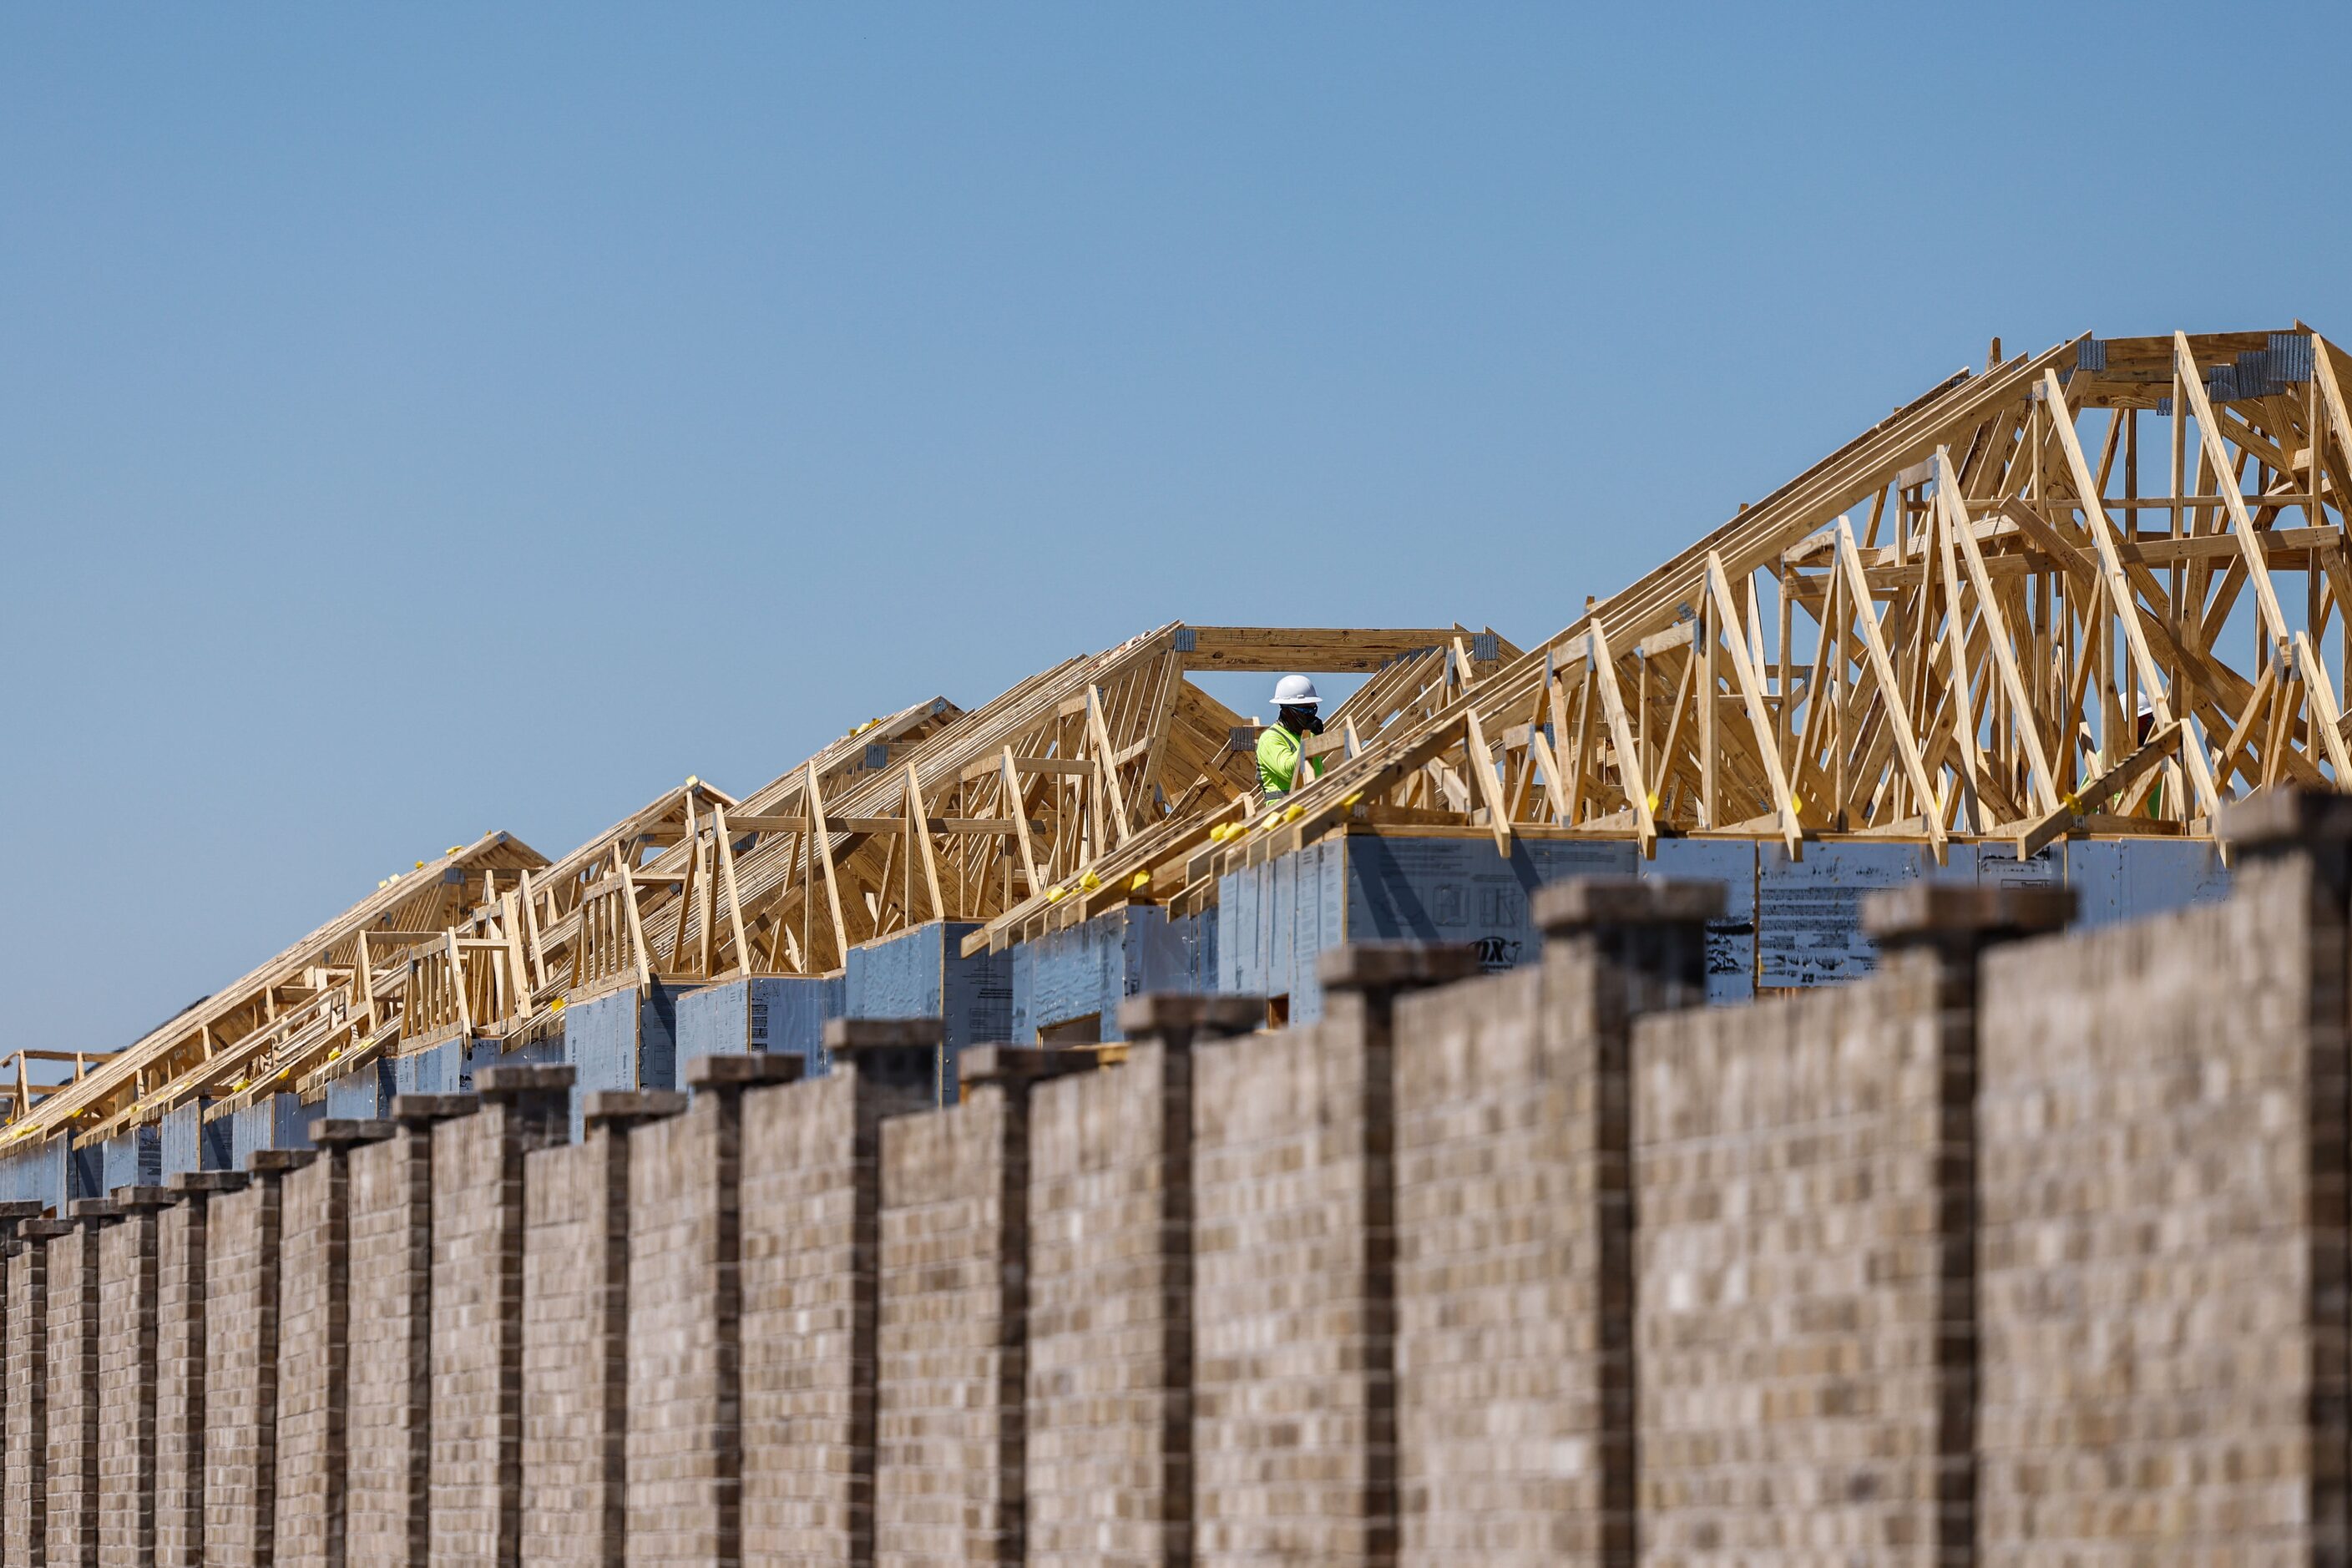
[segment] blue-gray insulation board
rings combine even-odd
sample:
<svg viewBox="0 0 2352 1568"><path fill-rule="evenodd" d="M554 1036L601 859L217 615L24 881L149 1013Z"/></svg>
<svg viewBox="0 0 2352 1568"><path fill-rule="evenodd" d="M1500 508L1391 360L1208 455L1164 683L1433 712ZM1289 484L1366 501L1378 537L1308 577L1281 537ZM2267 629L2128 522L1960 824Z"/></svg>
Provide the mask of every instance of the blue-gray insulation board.
<svg viewBox="0 0 2352 1568"><path fill-rule="evenodd" d="M1322 999L1316 966L1320 952L1349 942L1412 940L1473 943L1489 973L1511 968L1532 955L1540 944L1530 910L1534 889L1572 875L1632 875L1639 858L1630 842L1514 839L1507 858L1489 837L1376 836L1339 836L1220 879L1216 962L1217 991L1288 997L1288 1017L1297 1023L1321 1017Z"/></svg>
<svg viewBox="0 0 2352 1568"><path fill-rule="evenodd" d="M644 996L632 985L571 1005L565 1013L564 1054L576 1071L572 1100L572 1132L575 1142L583 1135L585 1096L600 1090L670 1089L679 1086L676 1045L677 994L674 988L656 983Z"/></svg>
<svg viewBox="0 0 2352 1568"><path fill-rule="evenodd" d="M394 1093L470 1093L473 1084L467 1065L466 1042L452 1038L424 1049L404 1052L394 1058Z"/></svg>
<svg viewBox="0 0 2352 1568"><path fill-rule="evenodd" d="M942 1103L953 1103L957 1094L955 1058L967 1045L1008 1042L1012 1029L1013 963L1010 952L982 952L967 958L959 952L963 939L979 927L974 922L934 921L894 936L852 948L845 960L844 1016L855 1018L937 1017L942 1020L944 1044L938 1082Z"/></svg>
<svg viewBox="0 0 2352 1568"><path fill-rule="evenodd" d="M1035 1044L1040 1030L1091 1017L1097 1019L1099 1040L1122 1039L1116 1023L1119 1000L1146 992L1201 992L1215 988L1217 910L1172 920L1164 909L1134 905L1108 911L1076 926L1053 931L1010 950L1013 963L1012 1040L1018 1044Z"/></svg>
<svg viewBox="0 0 2352 1568"><path fill-rule="evenodd" d="M830 1067L822 1041L824 1021L840 1016L846 986L843 977L781 976L739 980L688 992L677 997L676 1016L677 1054L681 1080L688 1063L703 1056L765 1052L802 1057L804 1076L822 1076Z"/></svg>
<svg viewBox="0 0 2352 1568"><path fill-rule="evenodd" d="M231 1126L231 1169L247 1169L252 1153L270 1149L295 1150L311 1148L310 1128L324 1113L324 1104L306 1106L292 1093L269 1094L232 1112L226 1119Z"/></svg>
<svg viewBox="0 0 2352 1568"><path fill-rule="evenodd" d="M394 1062L381 1058L328 1081L323 1097L325 1117L340 1120L373 1120L389 1116L391 1100L396 1091Z"/></svg>
<svg viewBox="0 0 2352 1568"><path fill-rule="evenodd" d="M2095 926L2133 919L2189 904L2218 901L2227 896L2231 876L2210 842L2192 840L2080 840L2065 844L2065 878L2078 896L2078 923Z"/></svg>
<svg viewBox="0 0 2352 1568"><path fill-rule="evenodd" d="M1706 935L1707 1001L1719 1005L1753 999L1757 946L1756 852L1754 843L1697 839L1660 839L1654 859L1639 864L1638 874L1646 879L1687 879L1720 882L1726 889L1724 914L1709 922Z"/></svg>
<svg viewBox="0 0 2352 1568"><path fill-rule="evenodd" d="M1948 862L1938 867L1927 846L1839 841L1805 843L1801 860L1790 861L1783 845L1757 845L1758 984L1768 989L1834 984L1868 972L1875 963L1875 945L1861 931L1859 901L1868 892L1918 880L1973 882L1978 867L1974 846L1950 845Z"/></svg>
<svg viewBox="0 0 2352 1568"><path fill-rule="evenodd" d="M1220 879L1216 953L1217 992L1288 997L1291 1019L1304 1023L1320 1017L1320 994L1316 973L1316 953L1346 942L1346 839L1331 838Z"/></svg>
<svg viewBox="0 0 2352 1568"><path fill-rule="evenodd" d="M2226 897L2230 879L2210 842L2138 839L2060 841L2021 862L2007 845L1951 844L1946 864L1937 867L1926 847L1844 841L1806 844L1802 860L1792 864L1778 844L1757 845L1758 984L1766 988L1816 985L1851 979L1874 967L1877 949L1859 928L1859 903L1864 892L1917 880L1972 882L1981 885L2066 885L2076 890L2078 927L2094 928Z"/></svg>
<svg viewBox="0 0 2352 1568"><path fill-rule="evenodd" d="M567 1059L563 1031L560 1029L510 1048L503 1041L494 1038L473 1041L466 1050L466 1071L470 1080L487 1068L562 1064Z"/></svg>
<svg viewBox="0 0 2352 1568"><path fill-rule="evenodd" d="M76 1189L73 1153L69 1136L47 1140L38 1146L0 1158L0 1199L37 1202L58 1215L64 1215L72 1198L98 1194Z"/></svg>
<svg viewBox="0 0 2352 1568"><path fill-rule="evenodd" d="M1534 888L1569 876L1625 874L1718 880L1727 888L1726 910L1708 931L1708 999L1722 1004L1751 998L1756 989L1830 984L1870 971L1876 951L1859 928L1859 901L1867 891L1924 879L1992 883L2065 883L2078 891L2080 925L2097 926L2225 897L2230 878L2210 843L2157 839L2061 841L2021 864L2005 846L1954 844L1939 867L1925 846L1847 840L1809 842L1797 862L1779 844L1740 840L1662 838L1654 859L1643 862L1630 842L1516 839L1507 860L1487 839L1389 835L1335 837L1220 879L1213 988L1224 993L1290 996L1289 1017L1301 1023L1321 1016L1316 954L1347 942L1400 939L1475 942L1490 972L1522 963L1540 946L1528 909ZM1108 954L1088 949L1069 956L1065 987L1084 985L1087 963L1107 973ZM1025 1019L1033 1026L1053 1021L1045 1007L1071 1005L1060 999L1028 1001ZM1033 971L1033 996L1045 994Z"/></svg>
<svg viewBox="0 0 2352 1568"><path fill-rule="evenodd" d="M152 1123L134 1128L101 1144L102 1174L101 1190L109 1194L122 1187L160 1185L163 1180L160 1126Z"/></svg>
<svg viewBox="0 0 2352 1568"><path fill-rule="evenodd" d="M232 1169L231 1127L225 1121L205 1121L204 1113L209 1102L201 1100L186 1103L167 1112L160 1121L162 1168L164 1180L183 1172Z"/></svg>

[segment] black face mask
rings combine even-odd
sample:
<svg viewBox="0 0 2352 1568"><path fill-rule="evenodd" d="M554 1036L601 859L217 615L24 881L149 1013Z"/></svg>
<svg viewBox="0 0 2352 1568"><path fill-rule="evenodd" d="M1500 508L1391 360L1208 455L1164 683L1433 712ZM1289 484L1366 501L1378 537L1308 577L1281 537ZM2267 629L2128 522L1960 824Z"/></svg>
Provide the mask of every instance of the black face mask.
<svg viewBox="0 0 2352 1568"><path fill-rule="evenodd" d="M1279 710L1278 721L1296 734L1322 734L1324 726L1315 710L1300 707L1286 707Z"/></svg>

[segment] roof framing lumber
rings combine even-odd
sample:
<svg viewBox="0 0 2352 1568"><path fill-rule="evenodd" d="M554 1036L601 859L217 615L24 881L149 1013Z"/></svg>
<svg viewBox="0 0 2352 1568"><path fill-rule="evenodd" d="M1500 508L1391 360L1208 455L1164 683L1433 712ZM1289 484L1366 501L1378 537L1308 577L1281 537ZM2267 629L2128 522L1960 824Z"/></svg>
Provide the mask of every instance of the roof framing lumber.
<svg viewBox="0 0 2352 1568"><path fill-rule="evenodd" d="M1935 850L1955 831L2033 843L2083 828L2163 837L2206 833L2227 794L2270 778L2342 788L2348 750L2338 689L2347 572L2343 458L2352 458L2342 351L2300 325L2292 331L2074 340L1947 379L1512 664L1462 689L1422 727L1390 731L1297 795L1280 823L1220 847L1204 876L1417 803L1424 773L1480 780L1465 738L1504 736L1491 777L1560 776L1559 793L1517 790L1502 805L1515 828L1563 819L1573 831L1762 833L1795 852L1823 833L1910 837ZM1638 687L1643 722L1625 737L1595 734L1598 708ZM2170 433L2172 479L2161 496L2140 493L2142 454ZM1560 679L1602 625L1627 654ZM2242 672L2222 656L2250 624L2260 667ZM1492 829L1497 805L1478 788L1469 814ZM1727 816L1753 808L1762 815L1710 828L1709 795ZM1868 503L1867 543L1842 519ZM2130 795L2133 816L2108 811L2100 793ZM1748 722L1723 722L1726 701L1738 701ZM2152 532L2131 521L2154 511L2168 523Z"/></svg>
<svg viewBox="0 0 2352 1568"><path fill-rule="evenodd" d="M2277 781L2342 789L2352 778L2341 691L2352 661L2352 542L2346 538L2352 359L2300 322L2286 331L2075 339L1947 377L1528 650L1463 625L1396 628L1161 626L1105 650L1060 661L971 711L937 698L858 726L741 799L690 778L553 862L501 833L421 862L255 970L46 1093L20 1083L5 1139L108 1134L201 1095L233 1100L315 1080L336 1064L461 1035L518 1043L559 1026L564 1007L616 987L839 971L851 947L940 919L976 923L967 950L1021 942L1132 900L1199 907L1223 872L1339 832L1477 831L1507 856L1529 834L1658 838L1696 833L1766 837L1794 857L1825 836L1910 838L1939 856L1953 837L1997 837L2027 849L2064 833L2206 835L2228 797ZM1363 674L1309 750L1326 768L1270 812L1256 795L1251 724L1191 678L1204 671Z"/></svg>

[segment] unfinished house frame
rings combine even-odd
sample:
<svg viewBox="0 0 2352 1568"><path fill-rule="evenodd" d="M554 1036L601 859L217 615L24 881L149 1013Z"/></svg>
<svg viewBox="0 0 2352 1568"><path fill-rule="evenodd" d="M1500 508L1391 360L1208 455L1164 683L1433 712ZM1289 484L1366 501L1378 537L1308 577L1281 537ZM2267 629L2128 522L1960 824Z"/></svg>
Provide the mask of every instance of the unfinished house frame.
<svg viewBox="0 0 2352 1568"><path fill-rule="evenodd" d="M303 1061L373 1047L395 1034L414 954L446 944L474 910L510 897L546 859L511 835L495 831L384 880L373 894L233 984L193 1005L78 1077L35 1100L19 1073L6 1142L15 1144L67 1130L86 1140L102 1139L131 1122L153 1120L186 1100L284 1080Z"/></svg>
<svg viewBox="0 0 2352 1568"><path fill-rule="evenodd" d="M498 833L401 875L265 966L36 1104L19 1094L10 1142L70 1129L80 1142L102 1141L194 1101L217 1119L276 1092L315 1092L325 1079L356 1071L387 1052L421 1049L448 1038L515 1035L559 1022L566 999L641 979L650 969L638 909L652 899L664 863L738 803L708 783L689 778L552 863L509 835ZM877 749L932 732L958 716L953 705L937 698L865 725L824 748L803 767L838 785L866 770Z"/></svg>
<svg viewBox="0 0 2352 1568"><path fill-rule="evenodd" d="M1345 757L1391 726L1424 721L1472 681L1519 653L1490 631L1228 628L1172 625L1041 673L972 713L940 697L862 725L742 800L691 778L552 863L509 836L497 833L401 876L235 985L52 1089L24 1085L22 1052L7 1142L17 1144L64 1131L94 1143L195 1101L218 1118L275 1093L306 1094L389 1053L419 1051L450 1039L495 1039L509 1047L559 1030L566 1005L622 987L697 984L740 974L814 975L839 970L850 947L938 920L985 921L1034 900L1087 901L1147 837L1202 843L1214 825L1244 821L1255 799L1254 727L1186 677L1193 671L1365 671L1372 677L1336 714L1319 750Z"/></svg>
<svg viewBox="0 0 2352 1568"><path fill-rule="evenodd" d="M1646 858L1664 837L1768 846L1785 862L1843 839L1913 846L1939 863L1961 842L2022 858L2061 839L2207 839L2221 803L2278 782L2336 789L2352 778L2342 706L2352 592L2343 531L2352 445L2344 353L2300 323L2288 331L2074 341L1951 376L1530 651L1460 626L1382 630L1166 626L1045 670L971 712L937 698L863 725L744 798L690 779L552 864L507 835L490 835L401 878L232 986L45 1093L29 1085L20 1051L6 1140L105 1139L194 1100L215 1114L452 1038L513 1047L560 1032L565 1009L614 991L840 973L854 951L936 922L954 922L964 957L1007 950L1129 905L1189 917L1217 903L1221 880L1339 835L1473 837L1509 858L1516 839L1614 841ZM1328 770L1270 810L1255 789L1255 729L1192 677L1297 671L1366 676L1308 748Z"/></svg>
<svg viewBox="0 0 2352 1568"><path fill-rule="evenodd" d="M1026 905L1088 907L1105 891L1149 896L1134 879L1139 845L1205 842L1217 824L1244 822L1256 803L1253 726L1187 677L1198 671L1370 672L1371 679L1332 714L1321 748L1345 754L1391 726L1424 721L1469 680L1517 653L1496 635L1456 626L1381 630L1210 627L1173 624L1039 674L937 733L893 752L886 765L838 784L803 767L713 818L693 847L680 846L642 877L655 890L637 910L646 979L705 979L730 973L821 974L840 968L851 947L935 921L989 921Z"/></svg>
<svg viewBox="0 0 2352 1568"><path fill-rule="evenodd" d="M1198 872L1297 847L1342 823L1462 798L1499 843L1530 826L1637 837L1647 853L1661 833L1776 839L1798 856L1807 837L1845 834L1944 844L1954 836L2014 842L2022 853L2069 831L2148 837L2207 836L2220 801L2281 780L2335 789L2351 778L2341 704L2347 596L2344 500L2352 445L2343 351L2299 325L2293 331L2104 340L2087 337L1948 380L1445 708L1429 724L1387 732Z"/></svg>

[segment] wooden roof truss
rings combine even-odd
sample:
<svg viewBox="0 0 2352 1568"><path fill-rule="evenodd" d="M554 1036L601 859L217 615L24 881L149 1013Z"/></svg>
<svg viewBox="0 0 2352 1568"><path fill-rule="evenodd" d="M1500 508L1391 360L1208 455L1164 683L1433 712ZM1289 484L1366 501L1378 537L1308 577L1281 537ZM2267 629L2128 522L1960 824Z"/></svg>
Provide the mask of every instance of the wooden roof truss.
<svg viewBox="0 0 2352 1568"><path fill-rule="evenodd" d="M1891 837L1943 848L1956 836L2001 841L2027 853L2070 831L2156 837L2208 834L2221 801L2282 780L2335 789L2352 777L2345 731L2347 571L2344 504L2352 442L2342 388L2352 372L2342 351L2299 323L2290 331L2105 340L2088 337L1950 378L1449 705L1424 726L1391 731L1301 794L1292 807L1187 868L1194 899L1218 871L1402 809L1449 809L1497 840L1531 829L1634 837L1649 852L1661 834L1764 837L1796 854L1822 833Z"/></svg>
<svg viewBox="0 0 2352 1568"><path fill-rule="evenodd" d="M1476 830L1507 852L1519 833L1633 838L1647 854L1664 835L1765 838L1797 855L1822 835L2039 847L2063 834L2205 835L2223 800L2282 781L2337 789L2352 777L2343 708L2352 583L2343 501L2352 482L2351 362L2300 322L2287 331L2075 341L1951 376L1528 652L1458 626L1387 631L1168 626L1043 672L971 713L938 699L860 728L741 801L691 780L553 864L501 833L421 865L234 984L48 1092L14 1095L11 1141L68 1128L99 1137L198 1097L227 1104L349 1068L359 1053L550 1028L566 1005L622 984L837 971L850 947L937 919L981 922L967 949L1017 942L1132 900L1194 907L1213 898L1216 875L1344 829ZM1367 672L1313 746L1328 771L1272 812L1256 799L1248 725L1188 677L1203 670Z"/></svg>
<svg viewBox="0 0 2352 1568"><path fill-rule="evenodd" d="M1465 637L1497 640L1457 627L1387 630L1194 627L1177 623L1044 672L889 759L888 765L838 783L799 769L709 821L692 845L679 847L651 868L635 918L648 936L642 976L696 981L730 973L822 974L841 968L849 948L933 921L989 921L1017 907L1087 898L1138 868L1130 848L1164 834L1243 817L1255 795L1250 726L1187 676L1197 670L1376 671L1327 742L1343 747L1350 721L1362 733L1420 713L1404 671L1434 668L1441 653Z"/></svg>

